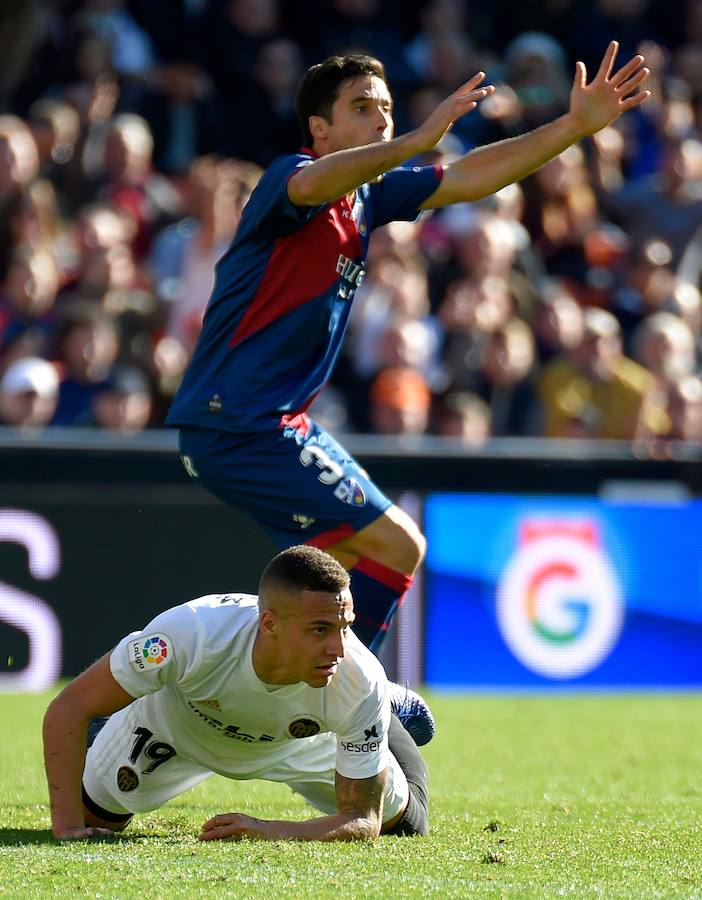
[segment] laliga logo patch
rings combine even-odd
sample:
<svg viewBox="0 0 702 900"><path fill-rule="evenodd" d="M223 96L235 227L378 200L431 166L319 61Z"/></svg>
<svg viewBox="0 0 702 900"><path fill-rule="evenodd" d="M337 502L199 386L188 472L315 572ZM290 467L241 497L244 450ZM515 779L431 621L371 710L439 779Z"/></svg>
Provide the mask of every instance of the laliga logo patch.
<svg viewBox="0 0 702 900"><path fill-rule="evenodd" d="M362 487L356 479L352 478L344 478L338 485L334 491L334 496L338 499L347 504L356 507L363 507L366 503L366 497Z"/></svg>
<svg viewBox="0 0 702 900"><path fill-rule="evenodd" d="M129 645L129 659L132 667L141 672L147 669L164 664L171 658L172 654L171 644L169 638L162 634L156 634L133 641Z"/></svg>
<svg viewBox="0 0 702 900"><path fill-rule="evenodd" d="M319 721L308 716L298 718L292 721L288 727L288 731L291 736L298 739L311 737L321 731L321 725Z"/></svg>
<svg viewBox="0 0 702 900"><path fill-rule="evenodd" d="M579 519L567 521L525 520L521 525L520 544L501 575L497 588L497 622L505 642L516 658L529 669L545 677L559 680L581 677L596 668L613 650L623 626L623 604L619 582L607 555L601 545L595 522Z"/></svg>

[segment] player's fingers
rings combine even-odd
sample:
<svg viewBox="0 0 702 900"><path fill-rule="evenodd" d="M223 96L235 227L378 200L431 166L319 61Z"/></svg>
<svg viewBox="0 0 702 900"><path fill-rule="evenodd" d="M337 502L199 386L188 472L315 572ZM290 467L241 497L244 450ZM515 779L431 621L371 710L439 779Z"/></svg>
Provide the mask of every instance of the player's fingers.
<svg viewBox="0 0 702 900"><path fill-rule="evenodd" d="M618 87L618 91L623 99L629 95L635 90L648 78L650 71L646 67L637 73L627 81Z"/></svg>
<svg viewBox="0 0 702 900"><path fill-rule="evenodd" d="M576 63L573 87L579 88L585 88L587 81L587 71L584 63L580 61L576 62Z"/></svg>
<svg viewBox="0 0 702 900"><path fill-rule="evenodd" d="M605 53L597 73L595 80L601 79L605 80L609 79L619 47L618 41L611 41Z"/></svg>
<svg viewBox="0 0 702 900"><path fill-rule="evenodd" d="M207 831L222 826L230 824L237 819L237 814L218 814L206 821L202 826L202 831Z"/></svg>
<svg viewBox="0 0 702 900"><path fill-rule="evenodd" d="M461 96L473 90L485 79L486 75L484 72L478 72L470 79L455 91L455 95Z"/></svg>
<svg viewBox="0 0 702 900"><path fill-rule="evenodd" d="M479 101L483 99L493 92L494 88L491 85L462 95L457 98L462 104L474 101Z"/></svg>
<svg viewBox="0 0 702 900"><path fill-rule="evenodd" d="M619 106L621 111L624 112L637 107L647 100L651 95L651 91L648 90L641 92L620 102Z"/></svg>
<svg viewBox="0 0 702 900"><path fill-rule="evenodd" d="M642 55L637 55L624 66L620 69L611 77L610 82L616 87L620 86L623 83L634 73L638 70L645 60Z"/></svg>
<svg viewBox="0 0 702 900"><path fill-rule="evenodd" d="M240 839L244 836L244 832L241 827L232 825L222 825L200 833L198 839L203 841L214 840L235 840Z"/></svg>

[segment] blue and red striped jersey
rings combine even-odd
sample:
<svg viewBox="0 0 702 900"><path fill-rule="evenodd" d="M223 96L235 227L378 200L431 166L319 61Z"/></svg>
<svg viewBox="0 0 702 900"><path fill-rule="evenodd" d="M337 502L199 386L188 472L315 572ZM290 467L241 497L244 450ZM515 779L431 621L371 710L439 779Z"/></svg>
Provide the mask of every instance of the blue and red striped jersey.
<svg viewBox="0 0 702 900"><path fill-rule="evenodd" d="M296 207L287 195L287 182L298 169L313 162L314 153L303 152L276 159L263 175L244 210L234 241L216 266L215 282L195 351L167 417L166 425L203 427L235 432L267 427L304 410L330 377L340 350L354 294L363 277L370 231L393 220L415 220L420 206L437 188L443 173L440 167L393 168L377 182L358 187L352 205L346 197L319 207Z"/></svg>

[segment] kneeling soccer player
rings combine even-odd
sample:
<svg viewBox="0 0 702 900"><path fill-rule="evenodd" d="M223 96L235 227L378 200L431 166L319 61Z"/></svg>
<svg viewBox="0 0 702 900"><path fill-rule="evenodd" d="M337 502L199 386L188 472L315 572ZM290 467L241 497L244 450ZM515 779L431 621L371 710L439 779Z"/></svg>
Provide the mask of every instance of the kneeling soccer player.
<svg viewBox="0 0 702 900"><path fill-rule="evenodd" d="M241 780L257 778L285 783L327 815L304 821L266 821L238 813L218 814L203 824L200 839L370 840L381 834L408 835L428 833L427 769L415 744L391 711L389 684L381 664L350 630L354 617L348 574L329 554L309 546L295 546L275 556L260 578L259 597L243 594L209 595L166 611L155 618L143 632L129 634L115 648L67 686L49 706L44 721L44 743L53 832L60 839L86 838L122 830L134 813L154 810L215 773ZM85 755L86 736L91 718L110 716Z"/></svg>

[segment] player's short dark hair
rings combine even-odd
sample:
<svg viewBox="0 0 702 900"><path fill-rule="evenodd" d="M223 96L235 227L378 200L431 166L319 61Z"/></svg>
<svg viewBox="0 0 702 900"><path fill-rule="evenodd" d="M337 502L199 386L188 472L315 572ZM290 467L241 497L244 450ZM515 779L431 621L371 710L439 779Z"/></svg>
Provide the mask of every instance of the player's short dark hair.
<svg viewBox="0 0 702 900"><path fill-rule="evenodd" d="M287 591L298 592L303 590L328 592L338 594L350 585L350 576L337 560L329 554L317 548L307 545L297 545L282 551L271 560L262 573L259 584L259 594L264 595L267 588L273 585Z"/></svg>
<svg viewBox="0 0 702 900"><path fill-rule="evenodd" d="M376 58L363 54L353 54L345 56L333 56L309 68L303 77L298 87L295 104L305 146L311 146L313 140L309 127L309 117L314 115L321 116L331 123L333 103L338 99L340 86L360 76L375 76L381 79L387 84L387 75L383 64Z"/></svg>

